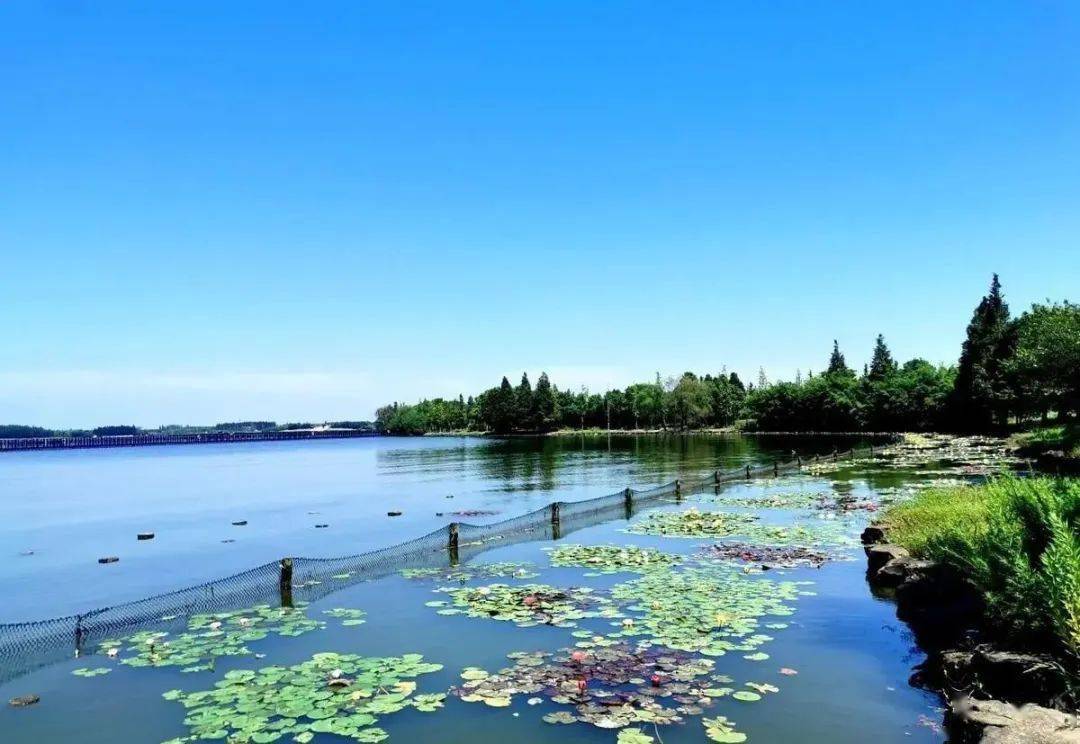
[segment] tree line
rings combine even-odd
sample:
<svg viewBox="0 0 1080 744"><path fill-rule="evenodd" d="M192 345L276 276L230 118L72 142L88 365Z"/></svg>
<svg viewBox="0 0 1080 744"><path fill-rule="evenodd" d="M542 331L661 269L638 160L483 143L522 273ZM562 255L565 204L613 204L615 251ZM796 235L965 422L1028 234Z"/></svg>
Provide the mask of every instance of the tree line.
<svg viewBox="0 0 1080 744"><path fill-rule="evenodd" d="M882 334L877 337L870 361L860 373L849 367L836 340L823 373L771 383L761 369L756 383L744 383L736 373L684 374L597 393L558 389L543 372L534 387L526 374L515 386L504 376L499 385L469 397L427 399L411 405L395 403L377 409L375 426L383 433L404 435L457 431L477 431L503 434L591 428L680 430L739 426L766 431L941 431L988 432L1034 420L1074 418L1080 411L1080 306L1068 302L1036 304L1016 318L1011 316L997 274L973 313L957 365L935 365L919 357L899 364L893 357Z"/></svg>

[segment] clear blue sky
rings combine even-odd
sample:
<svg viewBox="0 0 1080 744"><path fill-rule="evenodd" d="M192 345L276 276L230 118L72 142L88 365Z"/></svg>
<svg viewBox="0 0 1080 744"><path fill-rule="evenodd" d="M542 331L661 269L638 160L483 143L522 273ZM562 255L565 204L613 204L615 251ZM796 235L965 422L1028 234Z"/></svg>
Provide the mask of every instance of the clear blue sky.
<svg viewBox="0 0 1080 744"><path fill-rule="evenodd" d="M824 366L833 337L860 366L880 330L898 357L954 362L971 310L996 270L1015 311L1043 298L1080 298L1080 5L1071 2L697 3L110 2L8 0L0 5L0 292L0 421L66 426L127 422L148 425L256 418L283 420L369 417L380 402L469 392L546 368L560 386L621 384L655 375L728 368L754 380L760 364L772 379Z"/></svg>

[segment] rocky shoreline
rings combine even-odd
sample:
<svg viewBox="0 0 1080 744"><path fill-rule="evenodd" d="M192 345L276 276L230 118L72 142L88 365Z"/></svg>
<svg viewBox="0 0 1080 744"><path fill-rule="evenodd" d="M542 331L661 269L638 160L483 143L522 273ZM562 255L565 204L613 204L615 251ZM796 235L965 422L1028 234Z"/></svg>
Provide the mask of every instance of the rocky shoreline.
<svg viewBox="0 0 1080 744"><path fill-rule="evenodd" d="M1036 651L1009 649L984 637L982 630L983 602L977 593L960 574L947 566L915 558L902 547L888 543L886 532L879 526L868 526L861 536L867 557L867 579L875 595L894 600L898 617L910 627L919 646L927 653L927 659L915 669L911 683L938 692L949 704L945 722L950 742L994 744L1080 744L1080 721L1075 713L1079 690L1073 689L1073 679L1055 658Z"/></svg>

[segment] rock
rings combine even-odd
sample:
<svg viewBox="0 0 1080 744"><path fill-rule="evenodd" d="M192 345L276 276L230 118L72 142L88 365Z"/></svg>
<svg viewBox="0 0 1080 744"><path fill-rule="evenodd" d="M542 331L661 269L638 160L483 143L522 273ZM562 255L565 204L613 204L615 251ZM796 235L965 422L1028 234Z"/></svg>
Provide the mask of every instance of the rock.
<svg viewBox="0 0 1080 744"><path fill-rule="evenodd" d="M934 565L929 562L907 557L899 557L889 561L871 576L872 583L878 586L892 588L898 587L912 575L917 572L927 570Z"/></svg>
<svg viewBox="0 0 1080 744"><path fill-rule="evenodd" d="M907 550L899 546L888 544L879 544L870 546L865 549L868 563L868 575L873 576L884 566L891 561L898 558L906 558L911 555Z"/></svg>
<svg viewBox="0 0 1080 744"><path fill-rule="evenodd" d="M150 532L143 532L137 534L137 540L142 541L154 539L156 533Z"/></svg>
<svg viewBox="0 0 1080 744"><path fill-rule="evenodd" d="M107 557L102 557L98 559L98 564L109 564L114 563L119 561L119 557L113 556L109 556Z"/></svg>
<svg viewBox="0 0 1080 744"><path fill-rule="evenodd" d="M9 705L16 708L23 707L27 707L36 704L40 701L40 696L33 694L13 698L9 701Z"/></svg>
<svg viewBox="0 0 1080 744"><path fill-rule="evenodd" d="M1067 694L1069 685L1068 680L1063 670L1048 657L1038 655L997 650L987 646L980 646L975 652L972 662L972 670L977 677L980 688L989 696L1010 702L1025 703L1029 702L1050 706Z"/></svg>
<svg viewBox="0 0 1080 744"><path fill-rule="evenodd" d="M861 540L864 545L870 545L884 543L886 542L885 532L882 528L874 525L870 525L864 529L861 535Z"/></svg>
<svg viewBox="0 0 1080 744"><path fill-rule="evenodd" d="M983 744L1080 744L1080 722L1072 715L1031 704L1018 707L996 700L977 700L965 697L953 702L948 715L948 723L950 730L950 741L967 742L979 742Z"/></svg>

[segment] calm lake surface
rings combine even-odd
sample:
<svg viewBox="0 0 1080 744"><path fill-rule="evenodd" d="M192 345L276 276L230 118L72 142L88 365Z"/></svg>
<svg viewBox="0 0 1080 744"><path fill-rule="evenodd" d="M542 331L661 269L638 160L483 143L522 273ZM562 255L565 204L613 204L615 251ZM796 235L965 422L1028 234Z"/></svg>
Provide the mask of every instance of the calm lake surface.
<svg viewBox="0 0 1080 744"><path fill-rule="evenodd" d="M416 537L455 520L480 524L524 513L558 500L571 501L705 475L715 469L772 462L775 457L850 447L852 440L715 437L624 437L499 439L471 438L374 439L9 454L0 458L0 579L5 591L0 623L39 619L110 605L224 576L282 556L347 556ZM441 616L428 602L450 599L439 586L538 583L559 587L588 586L601 593L638 576L627 572L597 575L579 567L552 567L546 547L561 544L650 546L688 558L710 540L626 533L624 529L653 512L718 509L758 516L763 523L825 525L832 559L821 568L797 567L745 575L745 581L802 581L794 612L761 648L768 658L751 661L738 651L714 658L715 671L733 678L733 688L750 681L779 687L754 703L720 697L703 716L724 715L754 742L940 742L938 700L906 683L912 667L921 657L890 603L873 599L865 582L861 551L849 540L871 517L869 512L823 513L778 507L776 497L794 492L863 501L891 498L906 484L917 484L949 472L932 466L902 468L863 464L828 473L803 473L696 494L635 516L587 527L561 540L496 547L471 561L529 563L532 578L476 576L447 583L394 576L344 587L303 609L327 627L290 637L273 634L249 643L251 654L218 658L212 670L185 673L175 666L133 667L101 654L50 666L0 685L0 699L36 693L42 702L27 708L0 708L2 742L160 742L190 735L182 705L161 699L165 690L209 690L227 671L295 664L327 651L382 657L416 653L444 668L416 679L420 693L446 692L467 666L495 672L512 664L505 655L517 651L558 651L577 642L570 629L546 625L526 627L485 617ZM521 693L505 708L450 698L434 713L405 709L377 719L392 741L530 742L579 741L615 742L616 732L579 722L569 726L544 723L541 716L572 707ZM657 728L665 743L707 741L700 715L686 714L683 722ZM363 624L345 624L325 610L363 610ZM610 622L591 618L579 625L597 633L611 632ZM71 674L77 668L107 668L109 673L88 678ZM331 733L316 733L315 742L350 741ZM450 512L475 510L498 514L458 518ZM140 531L156 532L155 540L136 542ZM98 565L97 557L118 555L116 564Z"/></svg>

